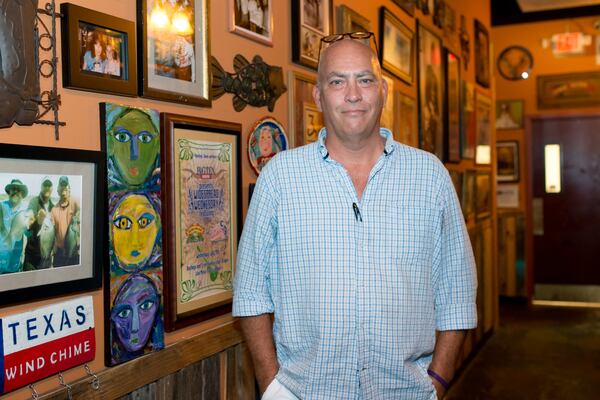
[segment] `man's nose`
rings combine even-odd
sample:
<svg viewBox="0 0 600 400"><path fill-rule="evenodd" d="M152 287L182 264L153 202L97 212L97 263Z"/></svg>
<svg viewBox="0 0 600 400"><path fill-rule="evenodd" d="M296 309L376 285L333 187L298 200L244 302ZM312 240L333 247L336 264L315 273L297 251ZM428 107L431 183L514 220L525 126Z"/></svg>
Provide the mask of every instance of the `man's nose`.
<svg viewBox="0 0 600 400"><path fill-rule="evenodd" d="M349 80L347 87L346 86L345 100L346 102L353 103L359 102L362 100L362 96L360 88L356 82L350 81Z"/></svg>

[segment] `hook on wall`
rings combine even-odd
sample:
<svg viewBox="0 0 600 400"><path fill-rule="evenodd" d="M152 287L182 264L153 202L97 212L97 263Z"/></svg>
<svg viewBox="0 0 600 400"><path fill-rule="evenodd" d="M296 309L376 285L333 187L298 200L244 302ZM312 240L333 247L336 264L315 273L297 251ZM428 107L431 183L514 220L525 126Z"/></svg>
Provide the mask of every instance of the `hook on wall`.
<svg viewBox="0 0 600 400"><path fill-rule="evenodd" d="M90 383L92 387L94 390L98 390L100 387L100 382L99 378L96 374L91 371L91 369L87 363L84 366L85 372L86 370L87 375L91 377Z"/></svg>
<svg viewBox="0 0 600 400"><path fill-rule="evenodd" d="M68 400L72 400L72 388L70 384L65 383L64 378L61 371L58 374L59 384L64 387L66 388L67 394L67 398Z"/></svg>
<svg viewBox="0 0 600 400"><path fill-rule="evenodd" d="M33 400L37 400L39 399L39 395L35 388L33 384L29 384L28 386L30 389L32 393L32 396L31 396Z"/></svg>

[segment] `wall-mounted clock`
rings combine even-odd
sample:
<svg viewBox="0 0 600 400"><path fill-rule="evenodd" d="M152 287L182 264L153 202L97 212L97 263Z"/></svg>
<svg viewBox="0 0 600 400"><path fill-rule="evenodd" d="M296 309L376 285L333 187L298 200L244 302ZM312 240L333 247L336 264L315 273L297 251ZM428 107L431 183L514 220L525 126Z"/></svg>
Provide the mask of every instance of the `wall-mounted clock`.
<svg viewBox="0 0 600 400"><path fill-rule="evenodd" d="M509 46L502 51L498 57L497 62L497 67L501 76L509 80L519 80L526 79L530 75L533 64L533 58L530 51L526 48L522 46L518 46Z"/></svg>

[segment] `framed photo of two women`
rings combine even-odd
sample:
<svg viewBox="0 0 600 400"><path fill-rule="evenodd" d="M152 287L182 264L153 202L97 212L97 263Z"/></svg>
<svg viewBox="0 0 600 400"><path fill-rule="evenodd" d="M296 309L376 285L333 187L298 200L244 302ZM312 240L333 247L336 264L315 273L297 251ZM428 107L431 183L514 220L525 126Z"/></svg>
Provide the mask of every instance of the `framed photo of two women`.
<svg viewBox="0 0 600 400"><path fill-rule="evenodd" d="M304 66L315 69L317 68L321 39L333 33L333 5L332 0L292 0L292 57L293 61Z"/></svg>

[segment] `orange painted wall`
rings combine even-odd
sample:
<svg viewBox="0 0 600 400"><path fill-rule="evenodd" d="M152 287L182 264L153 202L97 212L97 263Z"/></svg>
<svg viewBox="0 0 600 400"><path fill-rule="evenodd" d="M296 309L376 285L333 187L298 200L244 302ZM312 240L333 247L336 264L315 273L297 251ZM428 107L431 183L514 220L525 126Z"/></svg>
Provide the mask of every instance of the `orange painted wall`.
<svg viewBox="0 0 600 400"><path fill-rule="evenodd" d="M99 114L98 102L114 102L157 109L161 112L169 112L240 123L242 127L242 205L245 216L249 183L255 182L256 176L251 169L246 156L248 131L258 118L270 115L280 121L284 127L288 127L288 98L286 93L277 101L274 113L269 113L267 109L248 107L240 113L234 112L230 94L214 101L211 108L202 108L140 98L131 98L67 89L62 88L61 67L59 63L58 85L61 98L60 119L68 124L60 129L60 139L55 141L53 127L37 125L26 127L16 126L0 130L0 143L7 143L94 150L100 150ZM273 47L266 46L229 32L228 25L230 0L212 0L210 7L210 36L211 52L227 71L233 71L233 58L238 52L250 60L259 53L267 63L283 67L287 85L288 71L292 70L315 76L315 72L291 62L291 10L289 1L272 0L274 23ZM449 0L456 11L458 29L461 13L467 17L467 28L471 41L471 56L467 73L461 68L462 78L474 83L473 48L473 18L479 19L490 29L489 2L468 2L457 0ZM391 0L370 1L354 0L341 1L335 0L334 7L345 4L369 19L379 39L378 18L380 5L387 7L413 31L417 28L415 18L408 16ZM70 0L75 4L132 21L136 20L136 0ZM94 372L104 369L104 314L102 288L90 293L94 298L97 351L96 359L89 365ZM181 339L195 335L232 317L224 316L219 319L195 325L166 335L167 345ZM83 294L77 294L36 302L0 307L0 317L22 312L48 304L69 299ZM35 384L40 394L58 387L57 377L51 377ZM85 377L84 367L77 367L64 373L66 383ZM415 82L410 86L398 80L394 84L399 90L413 97L417 97L416 75ZM441 30L434 27L431 15L423 16L417 9L415 17L441 36ZM25 387L8 395L6 399L14 400L30 398L32 393ZM460 170L473 167L473 161L467 160L451 167ZM446 40L446 44L460 55L459 40ZM492 76L491 89L476 88L481 92L493 98L494 77ZM60 29L57 37L60 43ZM60 58L60 44L57 52ZM40 7L45 2L40 0ZM57 7L62 1L57 1Z"/></svg>

